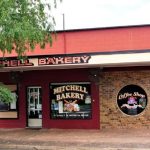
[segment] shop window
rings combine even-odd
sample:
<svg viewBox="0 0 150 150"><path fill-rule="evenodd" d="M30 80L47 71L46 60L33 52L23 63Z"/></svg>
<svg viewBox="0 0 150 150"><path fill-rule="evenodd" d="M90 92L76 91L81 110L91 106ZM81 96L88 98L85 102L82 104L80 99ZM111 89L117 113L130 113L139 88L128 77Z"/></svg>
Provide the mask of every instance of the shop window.
<svg viewBox="0 0 150 150"><path fill-rule="evenodd" d="M7 118L9 119L10 117L10 119L13 118L18 118L17 102L18 97L17 94L17 85L4 85L9 89L10 89L13 95L14 100L13 101L12 103L7 104L0 101L0 119L4 118L8 119Z"/></svg>
<svg viewBox="0 0 150 150"><path fill-rule="evenodd" d="M146 93L140 86L134 85L128 85L124 87L119 91L117 98L117 103L120 110L124 113L131 116L137 115L144 111L145 107L146 109L147 103L147 97Z"/></svg>
<svg viewBox="0 0 150 150"><path fill-rule="evenodd" d="M51 119L90 119L91 117L92 112L91 107L91 84L88 82L76 82L74 83L54 83L50 84L50 115Z"/></svg>

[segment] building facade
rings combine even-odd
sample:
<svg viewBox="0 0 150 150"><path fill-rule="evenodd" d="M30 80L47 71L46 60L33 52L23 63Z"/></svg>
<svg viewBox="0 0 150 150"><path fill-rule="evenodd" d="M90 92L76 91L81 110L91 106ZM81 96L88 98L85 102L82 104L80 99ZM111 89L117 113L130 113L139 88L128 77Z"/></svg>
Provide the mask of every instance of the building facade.
<svg viewBox="0 0 150 150"><path fill-rule="evenodd" d="M150 88L150 69L149 65L150 61L150 44L148 40L150 39L150 25L144 25L142 26L134 26L92 29L61 31L57 33L57 39L54 39L52 47L46 46L45 50L41 50L37 45L34 52L28 52L26 60L18 60L15 53L7 54L5 60L1 58L0 63L2 66L0 73L0 81L8 87L14 95L14 101L9 104L0 103L0 128L33 128L37 127L42 128L87 129L116 128L150 128L150 110L149 106Z"/></svg>

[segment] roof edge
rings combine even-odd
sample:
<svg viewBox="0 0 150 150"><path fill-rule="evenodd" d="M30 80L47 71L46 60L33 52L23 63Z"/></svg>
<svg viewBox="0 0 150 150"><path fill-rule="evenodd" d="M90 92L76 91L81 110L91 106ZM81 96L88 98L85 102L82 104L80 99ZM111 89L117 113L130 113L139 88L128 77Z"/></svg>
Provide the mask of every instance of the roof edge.
<svg viewBox="0 0 150 150"><path fill-rule="evenodd" d="M137 25L126 25L114 26L100 27L90 28L86 28L72 29L58 30L54 30L57 32L69 32L82 31L97 30L113 29L115 29L119 28L117 29L122 28L128 28L143 27L150 27L150 24L141 24Z"/></svg>

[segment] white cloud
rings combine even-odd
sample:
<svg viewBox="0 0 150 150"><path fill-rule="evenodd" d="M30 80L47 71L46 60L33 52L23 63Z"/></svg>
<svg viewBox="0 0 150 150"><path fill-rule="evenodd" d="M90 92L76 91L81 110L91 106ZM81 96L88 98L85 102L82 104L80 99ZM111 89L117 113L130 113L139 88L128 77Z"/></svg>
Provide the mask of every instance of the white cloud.
<svg viewBox="0 0 150 150"><path fill-rule="evenodd" d="M150 22L150 1L148 0L63 0L63 2L59 4L58 3L58 8L54 12L57 24L56 29L63 29L63 19L62 15L64 12L65 16L65 28L68 29L89 28L109 26L131 25L142 24L149 24Z"/></svg>

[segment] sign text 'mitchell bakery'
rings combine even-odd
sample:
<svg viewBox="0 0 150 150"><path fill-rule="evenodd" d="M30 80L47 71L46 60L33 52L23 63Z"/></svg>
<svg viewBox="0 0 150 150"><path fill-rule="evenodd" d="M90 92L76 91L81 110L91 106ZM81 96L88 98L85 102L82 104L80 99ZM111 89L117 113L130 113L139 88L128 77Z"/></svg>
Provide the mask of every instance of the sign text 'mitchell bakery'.
<svg viewBox="0 0 150 150"><path fill-rule="evenodd" d="M84 56L60 56L58 57L54 56L56 57L49 56L48 58L48 56L40 58L33 58L33 59L31 58L23 60L15 59L4 60L0 60L0 65L4 67L21 67L26 66L24 67L31 66L37 66L37 64L35 64L35 61L38 62L38 66L45 65L54 65L69 64L73 64L88 63L88 62L90 58L90 56L86 55L82 55Z"/></svg>

